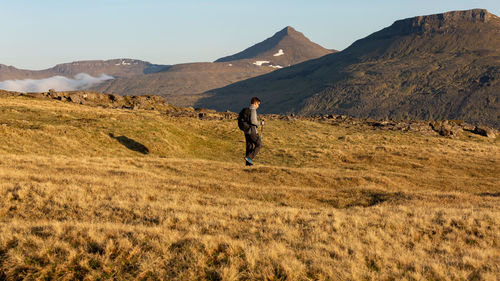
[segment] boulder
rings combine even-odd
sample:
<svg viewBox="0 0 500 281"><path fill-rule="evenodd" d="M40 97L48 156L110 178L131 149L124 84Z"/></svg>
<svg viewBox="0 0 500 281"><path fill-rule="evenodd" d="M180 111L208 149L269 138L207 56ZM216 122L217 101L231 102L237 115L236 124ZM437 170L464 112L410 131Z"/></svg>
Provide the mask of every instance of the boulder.
<svg viewBox="0 0 500 281"><path fill-rule="evenodd" d="M70 94L68 98L68 101L76 103L83 104L85 101L85 99L82 94L78 93L72 93L74 94Z"/></svg>
<svg viewBox="0 0 500 281"><path fill-rule="evenodd" d="M434 136L438 134L440 134L439 133L433 130L433 129L428 123L419 121L414 121L416 122L410 122L409 126L408 127L408 131L413 132L417 132L423 135L430 136Z"/></svg>
<svg viewBox="0 0 500 281"><path fill-rule="evenodd" d="M446 120L442 121L436 121L432 122L429 124L434 131L438 133L442 136L453 138L459 137L462 131L463 131L462 127L458 126L454 123L451 123Z"/></svg>
<svg viewBox="0 0 500 281"><path fill-rule="evenodd" d="M496 138L497 134L497 133L494 129L486 127L478 126L476 126L472 132L476 134L490 138Z"/></svg>

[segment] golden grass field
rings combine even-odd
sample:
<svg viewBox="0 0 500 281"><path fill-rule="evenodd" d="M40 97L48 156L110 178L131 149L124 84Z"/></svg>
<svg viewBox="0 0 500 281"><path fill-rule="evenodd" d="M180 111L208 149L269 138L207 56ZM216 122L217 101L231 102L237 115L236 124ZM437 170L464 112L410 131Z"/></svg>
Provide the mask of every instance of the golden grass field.
<svg viewBox="0 0 500 281"><path fill-rule="evenodd" d="M264 133L264 147L253 168L245 168L243 160L244 138L233 120L214 121L170 117L155 111L104 109L56 101L18 97L0 97L0 280L499 280L500 273L500 141L465 132L459 139L425 136L419 134L376 130L364 125L349 126L307 121L267 121Z"/></svg>

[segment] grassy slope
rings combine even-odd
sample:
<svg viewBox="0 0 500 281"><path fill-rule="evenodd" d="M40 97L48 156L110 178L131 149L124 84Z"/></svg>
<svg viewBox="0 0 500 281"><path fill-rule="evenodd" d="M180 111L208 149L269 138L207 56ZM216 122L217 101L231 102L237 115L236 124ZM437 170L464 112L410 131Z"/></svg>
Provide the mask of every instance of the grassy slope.
<svg viewBox="0 0 500 281"><path fill-rule="evenodd" d="M422 136L415 134L374 130L360 126L338 126L302 121L269 121L264 132L264 148L254 168L245 168L242 162L243 138L234 121L204 121L187 118L168 118L157 112L101 109L48 100L0 97L0 278L117 279L202 279L219 280L260 279L287 280L330 279L445 279L494 280L499 273L500 193L500 142L465 133L460 139ZM149 154L140 153L109 137L110 133L141 144L149 149Z"/></svg>

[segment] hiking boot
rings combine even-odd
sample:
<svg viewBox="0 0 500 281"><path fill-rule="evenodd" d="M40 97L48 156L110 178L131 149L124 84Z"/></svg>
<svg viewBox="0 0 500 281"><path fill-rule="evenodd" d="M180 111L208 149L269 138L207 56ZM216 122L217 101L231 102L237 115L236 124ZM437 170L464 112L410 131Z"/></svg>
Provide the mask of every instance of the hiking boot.
<svg viewBox="0 0 500 281"><path fill-rule="evenodd" d="M248 158L250 157L246 157L244 158L246 162L246 166L253 166L254 164L252 160L253 159Z"/></svg>

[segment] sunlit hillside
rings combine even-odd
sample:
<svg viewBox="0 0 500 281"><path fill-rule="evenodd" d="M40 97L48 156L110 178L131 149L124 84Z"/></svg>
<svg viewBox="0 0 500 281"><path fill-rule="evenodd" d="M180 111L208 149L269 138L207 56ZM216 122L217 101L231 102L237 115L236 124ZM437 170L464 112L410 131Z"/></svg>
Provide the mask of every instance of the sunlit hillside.
<svg viewBox="0 0 500 281"><path fill-rule="evenodd" d="M202 120L194 118L168 116L160 111L99 108L46 99L0 96L0 280L380 280L497 280L500 272L500 141L466 132L455 139L416 133L379 130L367 125L333 124L301 120L268 120L263 133L264 147L253 168L244 167L244 138L234 120Z"/></svg>

